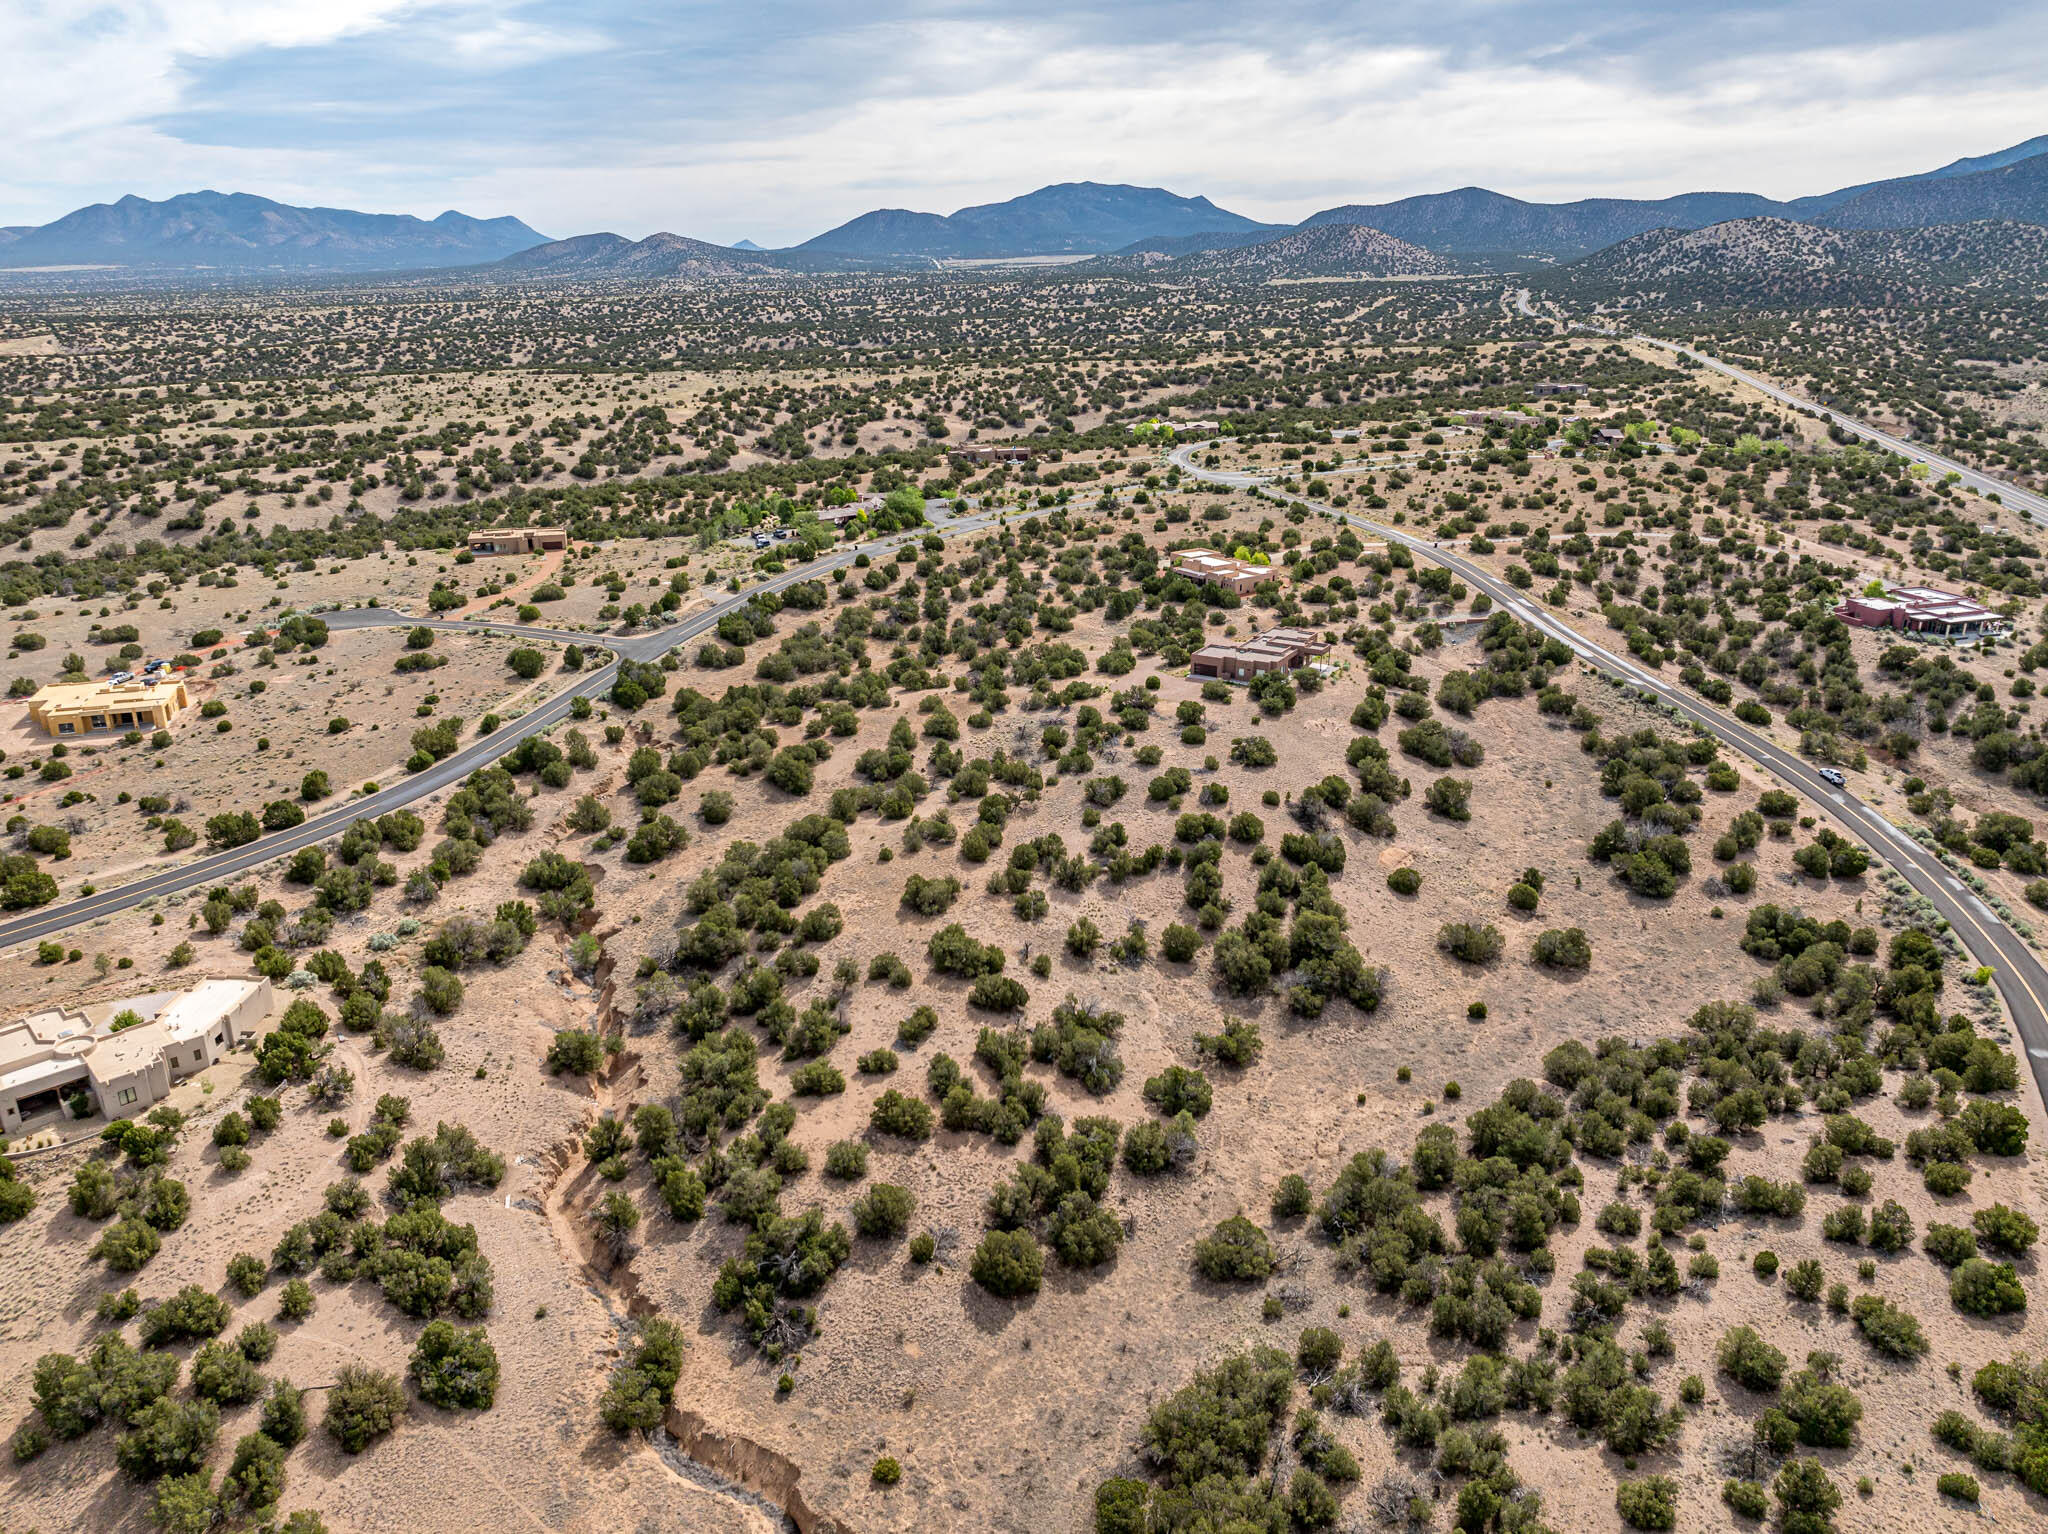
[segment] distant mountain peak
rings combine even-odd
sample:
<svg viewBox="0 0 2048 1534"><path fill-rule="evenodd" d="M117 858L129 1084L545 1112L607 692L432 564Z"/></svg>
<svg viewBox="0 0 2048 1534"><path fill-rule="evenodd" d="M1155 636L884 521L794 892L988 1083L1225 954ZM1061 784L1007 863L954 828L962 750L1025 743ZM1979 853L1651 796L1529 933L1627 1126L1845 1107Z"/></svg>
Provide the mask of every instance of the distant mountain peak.
<svg viewBox="0 0 2048 1534"><path fill-rule="evenodd" d="M1005 201L964 207L947 216L902 209L877 209L801 244L796 250L846 256L963 259L1049 254L1092 254L1112 251L1149 236L1168 238L1206 232L1258 231L1268 226L1217 207L1205 197L1187 197L1159 188L1079 181L1053 184Z"/></svg>
<svg viewBox="0 0 2048 1534"><path fill-rule="evenodd" d="M87 206L5 243L0 265L22 267L84 264L157 269L198 267L235 270L380 271L462 266L494 261L547 239L514 217L480 219L450 209L429 222L410 215L293 206L249 193L224 193L207 189L153 201L128 193L115 202Z"/></svg>
<svg viewBox="0 0 2048 1534"><path fill-rule="evenodd" d="M519 279L557 277L618 278L701 277L739 275L773 270L769 257L661 231L636 242L608 232L549 242L521 250L493 264L490 274Z"/></svg>
<svg viewBox="0 0 2048 1534"><path fill-rule="evenodd" d="M1276 237L1204 236L1221 243L1192 245L1181 241L1142 241L1124 251L1096 258L1100 264L1168 276L1218 276L1260 282L1276 279L1421 277L1453 274L1459 268L1447 258L1369 226L1330 222L1283 231Z"/></svg>

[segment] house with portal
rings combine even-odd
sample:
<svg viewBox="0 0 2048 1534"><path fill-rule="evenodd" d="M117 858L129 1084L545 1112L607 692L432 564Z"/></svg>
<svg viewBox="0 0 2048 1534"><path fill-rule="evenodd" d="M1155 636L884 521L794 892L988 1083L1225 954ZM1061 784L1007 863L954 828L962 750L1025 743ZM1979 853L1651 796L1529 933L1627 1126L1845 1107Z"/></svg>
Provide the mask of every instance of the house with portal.
<svg viewBox="0 0 2048 1534"><path fill-rule="evenodd" d="M162 670L140 676L122 673L102 681L49 683L27 700L30 720L52 738L70 738L99 732L165 728L191 704L183 673Z"/></svg>
<svg viewBox="0 0 2048 1534"><path fill-rule="evenodd" d="M1249 681L1268 672L1296 670L1330 651L1331 645L1312 632L1294 627L1275 627L1238 643L1220 643L1204 646L1190 658L1190 672L1193 677L1231 681Z"/></svg>
<svg viewBox="0 0 2048 1534"><path fill-rule="evenodd" d="M2010 620L1967 597L1928 587L1887 585L1883 595L1854 594L1834 609L1834 615L1853 625L1865 627L1887 627L1923 635L1968 641L2005 634L2011 630Z"/></svg>
<svg viewBox="0 0 2048 1534"><path fill-rule="evenodd" d="M468 534L467 545L470 553L480 555L522 555L535 552L568 548L568 535L565 528L539 528L482 530Z"/></svg>
<svg viewBox="0 0 2048 1534"><path fill-rule="evenodd" d="M28 1013L0 1027L0 1133L15 1135L60 1118L67 1100L83 1096L93 1109L109 1118L139 1116L181 1083L250 1041L271 1012L274 993L269 979L214 976L183 990L158 992L77 1007L50 1007Z"/></svg>

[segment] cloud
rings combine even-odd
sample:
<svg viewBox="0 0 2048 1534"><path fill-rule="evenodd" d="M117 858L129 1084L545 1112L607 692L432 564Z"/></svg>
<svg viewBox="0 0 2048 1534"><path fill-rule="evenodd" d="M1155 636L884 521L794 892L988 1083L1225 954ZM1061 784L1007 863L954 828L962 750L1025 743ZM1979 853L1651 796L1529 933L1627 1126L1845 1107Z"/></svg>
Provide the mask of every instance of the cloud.
<svg viewBox="0 0 2048 1534"><path fill-rule="evenodd" d="M1367 9L1272 0L1254 13L1201 0L1130 0L1121 7L875 0L861 8L772 0L745 7L703 0L655 9L618 0L329 0L317 9L215 0L102 5L18 2L0 13L0 45L22 87L0 102L0 132L29 149L0 170L0 223L46 219L85 201L132 191L158 196L207 184L382 210L514 212L554 234L601 228L791 243L880 203L946 211L1071 178L1164 185L1269 220L1475 182L1540 199L1739 188L1785 197L1924 168L2039 132L2039 87L2048 41L2031 6L2000 2L1740 5L1694 0L1654 7L1590 0L1565 10L1528 0L1396 0Z"/></svg>

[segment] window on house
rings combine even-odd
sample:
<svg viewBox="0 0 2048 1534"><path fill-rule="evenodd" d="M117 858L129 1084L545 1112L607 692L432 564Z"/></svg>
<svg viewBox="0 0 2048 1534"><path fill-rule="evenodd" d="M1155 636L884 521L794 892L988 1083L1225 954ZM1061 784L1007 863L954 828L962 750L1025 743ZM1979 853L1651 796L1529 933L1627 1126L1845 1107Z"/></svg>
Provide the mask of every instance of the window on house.
<svg viewBox="0 0 2048 1534"><path fill-rule="evenodd" d="M129 1105L135 1102L137 1095L136 1089L130 1088L119 1089L117 1100L120 1105Z"/></svg>

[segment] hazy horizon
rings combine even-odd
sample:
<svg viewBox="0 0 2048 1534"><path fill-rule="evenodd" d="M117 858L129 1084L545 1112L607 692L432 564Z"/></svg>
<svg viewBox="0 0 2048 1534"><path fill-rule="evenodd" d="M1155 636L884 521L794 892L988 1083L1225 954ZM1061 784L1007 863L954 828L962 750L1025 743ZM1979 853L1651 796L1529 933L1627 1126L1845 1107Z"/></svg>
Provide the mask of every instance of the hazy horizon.
<svg viewBox="0 0 2048 1534"><path fill-rule="evenodd" d="M1264 10L1257 38L1242 34L1242 13L1194 0L1126 6L1108 20L1092 9L888 0L854 18L815 4L687 5L652 18L613 3L338 0L314 14L229 0L106 7L55 0L0 16L0 44L19 65L0 120L17 151L0 175L0 224L42 224L91 202L213 189L365 211L517 216L553 238L608 229L636 239L660 229L723 243L794 244L876 206L945 213L1068 180L1162 186L1268 222L1291 222L1334 203L1377 202L1475 184L1536 201L1741 190L1786 199L1989 153L2041 132L2038 89L2048 38L2026 5L1791 4L1766 14L1711 0L1646 13L1605 0L1578 7L1560 30L1555 10L1520 0L1449 0L1334 14L1290 1Z"/></svg>

